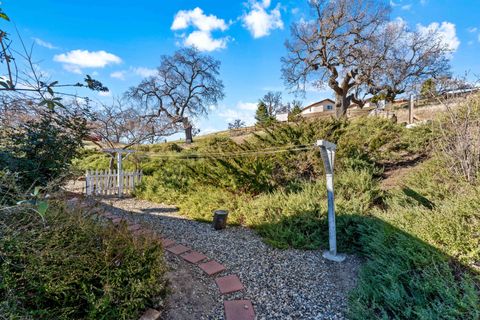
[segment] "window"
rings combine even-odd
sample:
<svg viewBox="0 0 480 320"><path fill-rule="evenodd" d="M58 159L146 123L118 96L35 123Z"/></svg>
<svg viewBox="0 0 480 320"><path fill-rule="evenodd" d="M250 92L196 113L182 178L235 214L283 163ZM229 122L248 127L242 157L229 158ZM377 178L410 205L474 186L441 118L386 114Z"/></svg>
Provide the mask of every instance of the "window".
<svg viewBox="0 0 480 320"><path fill-rule="evenodd" d="M326 108L326 110L333 110L333 106L331 105L327 105Z"/></svg>

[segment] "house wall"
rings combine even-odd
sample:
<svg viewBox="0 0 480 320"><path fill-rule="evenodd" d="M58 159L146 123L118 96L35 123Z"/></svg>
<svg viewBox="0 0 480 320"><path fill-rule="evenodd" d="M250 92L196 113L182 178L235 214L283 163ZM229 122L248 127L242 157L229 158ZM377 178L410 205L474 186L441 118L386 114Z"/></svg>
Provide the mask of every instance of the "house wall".
<svg viewBox="0 0 480 320"><path fill-rule="evenodd" d="M278 114L275 116L277 121L282 122L287 122L288 120L288 115L290 114L286 113L281 113L283 114Z"/></svg>
<svg viewBox="0 0 480 320"><path fill-rule="evenodd" d="M324 112L329 111L333 111L334 109L334 103L333 103L329 101L326 101L319 104L312 105L312 106L304 110L303 110L301 114L307 114Z"/></svg>

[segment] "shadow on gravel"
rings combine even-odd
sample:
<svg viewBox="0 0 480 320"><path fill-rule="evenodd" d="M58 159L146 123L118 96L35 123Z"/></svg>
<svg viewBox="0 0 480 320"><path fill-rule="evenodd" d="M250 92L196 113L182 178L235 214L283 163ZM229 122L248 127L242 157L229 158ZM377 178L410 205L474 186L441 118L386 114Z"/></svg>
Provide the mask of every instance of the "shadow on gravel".
<svg viewBox="0 0 480 320"><path fill-rule="evenodd" d="M365 258L365 262L361 268L356 288L350 293L349 318L356 319L376 319L380 318L397 319L480 319L480 272L462 263L427 243L376 217L344 214L336 217L338 252L355 253ZM287 217L282 217L276 223L259 225L258 232L270 243L277 247L294 246L328 248L328 221L324 218L316 218L306 213Z"/></svg>
<svg viewBox="0 0 480 320"><path fill-rule="evenodd" d="M150 214L155 213L159 214L164 213L169 213L178 212L178 208L176 208L172 207L172 208L159 207L157 208L152 208L140 209L143 213Z"/></svg>

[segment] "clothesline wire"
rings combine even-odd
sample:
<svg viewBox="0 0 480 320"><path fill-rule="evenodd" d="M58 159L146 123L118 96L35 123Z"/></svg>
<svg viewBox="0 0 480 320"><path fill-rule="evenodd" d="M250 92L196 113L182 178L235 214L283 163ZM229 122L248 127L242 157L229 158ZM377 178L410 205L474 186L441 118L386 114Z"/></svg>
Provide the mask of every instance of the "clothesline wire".
<svg viewBox="0 0 480 320"><path fill-rule="evenodd" d="M220 153L216 153L200 154L202 153L194 154L180 154L164 155L156 153L150 152L138 152L144 154L149 155L153 158L160 158L169 159L173 158L182 159L201 159L206 158L210 159L215 158L236 157L249 156L253 156L273 154L279 153L301 151L312 150L316 146L303 146L305 147L287 148L283 147L271 148L267 148L260 151L229 152Z"/></svg>

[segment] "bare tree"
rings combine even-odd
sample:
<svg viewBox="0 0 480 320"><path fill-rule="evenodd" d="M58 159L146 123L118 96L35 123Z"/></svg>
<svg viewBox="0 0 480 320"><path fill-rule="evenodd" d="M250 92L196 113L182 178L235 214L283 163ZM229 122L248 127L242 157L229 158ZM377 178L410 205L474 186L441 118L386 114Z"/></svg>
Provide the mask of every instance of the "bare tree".
<svg viewBox="0 0 480 320"><path fill-rule="evenodd" d="M228 129L231 130L238 129L242 128L246 126L245 122L240 119L235 119L233 122L229 123L228 124Z"/></svg>
<svg viewBox="0 0 480 320"><path fill-rule="evenodd" d="M92 132L101 139L103 144L99 144L103 147L115 148L120 146L124 149L146 142L155 143L160 139L175 132L174 126L168 121L162 118L146 115L141 112L142 109L131 105L127 106L128 102L121 99L115 99L112 104L102 104L98 110L94 114L96 120L92 126Z"/></svg>
<svg viewBox="0 0 480 320"><path fill-rule="evenodd" d="M449 57L451 50L438 31L434 29L426 30L409 30L406 24L401 19L386 24L376 36L370 47L364 49L362 73L366 81L368 94L376 95L381 94L386 97L386 101L393 101L397 95L407 92L412 92L416 90L419 84L428 79L437 79L448 77L450 68Z"/></svg>
<svg viewBox="0 0 480 320"><path fill-rule="evenodd" d="M365 103L357 96L355 87L360 87L364 82L361 71L362 60L364 49L373 43L375 39L375 35L387 21L389 10L388 5L382 1L368 0L311 0L309 2L312 14L312 20L298 22L293 24L291 28L292 39L286 42L288 55L282 59L283 65L282 71L284 80L289 87L296 91L305 91L306 86L322 87L326 84L335 92L337 116L344 116L348 107L352 102L361 106Z"/></svg>
<svg viewBox="0 0 480 320"><path fill-rule="evenodd" d="M224 96L224 86L219 77L220 62L209 56L200 53L197 49L191 48L178 49L173 56L162 56L160 65L157 69L157 74L144 80L137 86L130 89L127 95L143 103L150 115L167 119L173 124L181 125L184 129L187 143L193 142L192 129L192 119L208 114L208 107L217 104Z"/></svg>
<svg viewBox="0 0 480 320"><path fill-rule="evenodd" d="M276 92L268 91L260 100L265 106L267 110L268 115L272 117L274 117L277 113L282 112L284 107L282 101L282 93L280 92Z"/></svg>
<svg viewBox="0 0 480 320"><path fill-rule="evenodd" d="M283 76L288 86L297 91L304 91L307 85L322 86L326 84L335 92L337 116L345 116L348 107L352 102L361 107L365 104L365 98L370 95L381 95L392 101L398 95L414 89L417 84L429 78L436 78L448 75L449 65L448 55L450 50L438 30L433 29L409 30L403 20L389 21L388 16L390 9L388 4L382 0L311 0L310 4L313 16L312 20L299 22L292 26L292 40L286 43L288 54L283 60Z"/></svg>
<svg viewBox="0 0 480 320"><path fill-rule="evenodd" d="M159 117L147 115L143 113L144 109L132 105L127 101L117 98L110 104L101 104L94 114L95 120L90 126L91 135L90 140L95 144L101 148L118 149L127 149L135 145L147 142L152 143L158 142L162 138L176 132L175 126L167 119ZM114 165L113 156L109 165L113 169Z"/></svg>
<svg viewBox="0 0 480 320"><path fill-rule="evenodd" d="M437 142L433 147L439 158L444 160L446 167L453 175L473 184L478 183L480 168L480 98L479 81L470 82L465 78L460 77L456 78L443 78L437 84L440 93L431 96L435 101L444 107L445 111L434 120L434 128L438 137Z"/></svg>

